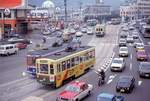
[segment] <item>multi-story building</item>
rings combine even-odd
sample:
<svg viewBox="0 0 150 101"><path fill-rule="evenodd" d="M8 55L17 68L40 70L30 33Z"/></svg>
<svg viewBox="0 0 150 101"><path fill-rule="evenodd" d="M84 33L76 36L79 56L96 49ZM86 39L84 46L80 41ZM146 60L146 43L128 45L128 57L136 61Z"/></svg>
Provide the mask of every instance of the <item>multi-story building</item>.
<svg viewBox="0 0 150 101"><path fill-rule="evenodd" d="M125 5L120 6L120 15L122 18L122 20L127 20L128 19L133 20L139 18L146 18L150 16L150 0L135 0L137 1L133 1Z"/></svg>
<svg viewBox="0 0 150 101"><path fill-rule="evenodd" d="M99 3L101 4L89 5L87 5L84 10L83 12L84 14L84 18L85 20L90 19L94 19L92 18L97 19L100 21L100 22L107 19L109 16L110 18L111 12L111 7L108 5L106 5L102 3L103 4Z"/></svg>
<svg viewBox="0 0 150 101"><path fill-rule="evenodd" d="M0 30L1 28L0 32L1 30L0 38L2 38L8 35L13 30L18 33L27 33L27 29L28 23L26 20L27 12L29 12L29 9L30 11L33 7L29 5L28 4L27 0L0 0Z"/></svg>

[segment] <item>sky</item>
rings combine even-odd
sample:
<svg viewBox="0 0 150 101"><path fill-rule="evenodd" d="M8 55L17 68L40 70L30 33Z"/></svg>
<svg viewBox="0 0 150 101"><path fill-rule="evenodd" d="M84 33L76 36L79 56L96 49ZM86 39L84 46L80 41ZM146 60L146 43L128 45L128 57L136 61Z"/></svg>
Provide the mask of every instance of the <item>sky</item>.
<svg viewBox="0 0 150 101"><path fill-rule="evenodd" d="M85 4L86 5L91 4L95 4L95 0L67 0L68 8L79 8L79 3L82 2L84 7ZM104 3L109 5L112 6L113 9L115 9L119 8L120 3L124 0L104 0ZM30 0L28 1L32 4L38 5L36 6L41 6L41 4L46 0ZM50 1L54 2L55 5L59 7L63 7L64 4L63 3L64 0L52 0Z"/></svg>

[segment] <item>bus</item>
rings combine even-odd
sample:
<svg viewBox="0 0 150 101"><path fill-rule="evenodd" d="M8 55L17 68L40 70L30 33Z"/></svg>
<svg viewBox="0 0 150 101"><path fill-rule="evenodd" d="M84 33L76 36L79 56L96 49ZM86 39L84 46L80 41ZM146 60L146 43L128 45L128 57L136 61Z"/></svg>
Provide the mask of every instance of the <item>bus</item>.
<svg viewBox="0 0 150 101"><path fill-rule="evenodd" d="M95 28L95 33L97 37L104 37L104 36L106 33L106 28L105 24L97 24Z"/></svg>
<svg viewBox="0 0 150 101"><path fill-rule="evenodd" d="M73 48L70 46L71 47L67 47L64 51L58 52L55 53L48 56L48 57L37 59L36 62L37 71L36 76L37 76L36 78L38 82L44 85L49 85L52 87L57 88L61 86L65 83L82 75L85 73L94 66L95 62L95 47L89 46L81 46L77 48Z"/></svg>
<svg viewBox="0 0 150 101"><path fill-rule="evenodd" d="M54 50L56 53L56 51L60 51L66 49L64 47L66 46L61 46L63 47L50 47L42 49L31 51L30 50L27 54L27 60L26 58L27 66L27 73L33 75L31 76L36 76L36 63L35 65L36 59L45 57L51 54L53 54Z"/></svg>
<svg viewBox="0 0 150 101"><path fill-rule="evenodd" d="M142 34L144 38L150 38L150 25L146 25L144 26L143 26L142 30Z"/></svg>
<svg viewBox="0 0 150 101"><path fill-rule="evenodd" d="M121 23L121 19L119 18L112 18L111 20L111 24L116 25L120 24Z"/></svg>
<svg viewBox="0 0 150 101"><path fill-rule="evenodd" d="M98 22L98 20L96 19L89 19L91 20L87 20L87 26L96 26L96 25Z"/></svg>

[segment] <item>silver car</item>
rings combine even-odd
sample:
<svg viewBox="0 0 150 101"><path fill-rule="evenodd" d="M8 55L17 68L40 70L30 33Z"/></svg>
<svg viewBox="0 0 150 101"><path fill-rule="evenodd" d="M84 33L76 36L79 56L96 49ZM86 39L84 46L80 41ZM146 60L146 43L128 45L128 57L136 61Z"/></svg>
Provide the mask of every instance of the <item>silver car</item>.
<svg viewBox="0 0 150 101"><path fill-rule="evenodd" d="M129 53L128 51L128 47L120 47L119 52L119 56L124 57L126 56L127 58Z"/></svg>
<svg viewBox="0 0 150 101"><path fill-rule="evenodd" d="M141 77L145 77L150 78L150 62L141 62L139 66L139 76Z"/></svg>

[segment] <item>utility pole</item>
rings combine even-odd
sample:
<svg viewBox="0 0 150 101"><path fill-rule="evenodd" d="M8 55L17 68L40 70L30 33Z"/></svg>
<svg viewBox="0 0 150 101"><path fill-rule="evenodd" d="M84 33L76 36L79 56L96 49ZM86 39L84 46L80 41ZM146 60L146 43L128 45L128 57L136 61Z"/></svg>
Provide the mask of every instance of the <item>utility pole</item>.
<svg viewBox="0 0 150 101"><path fill-rule="evenodd" d="M67 21L67 0L64 0L65 12L65 24Z"/></svg>

